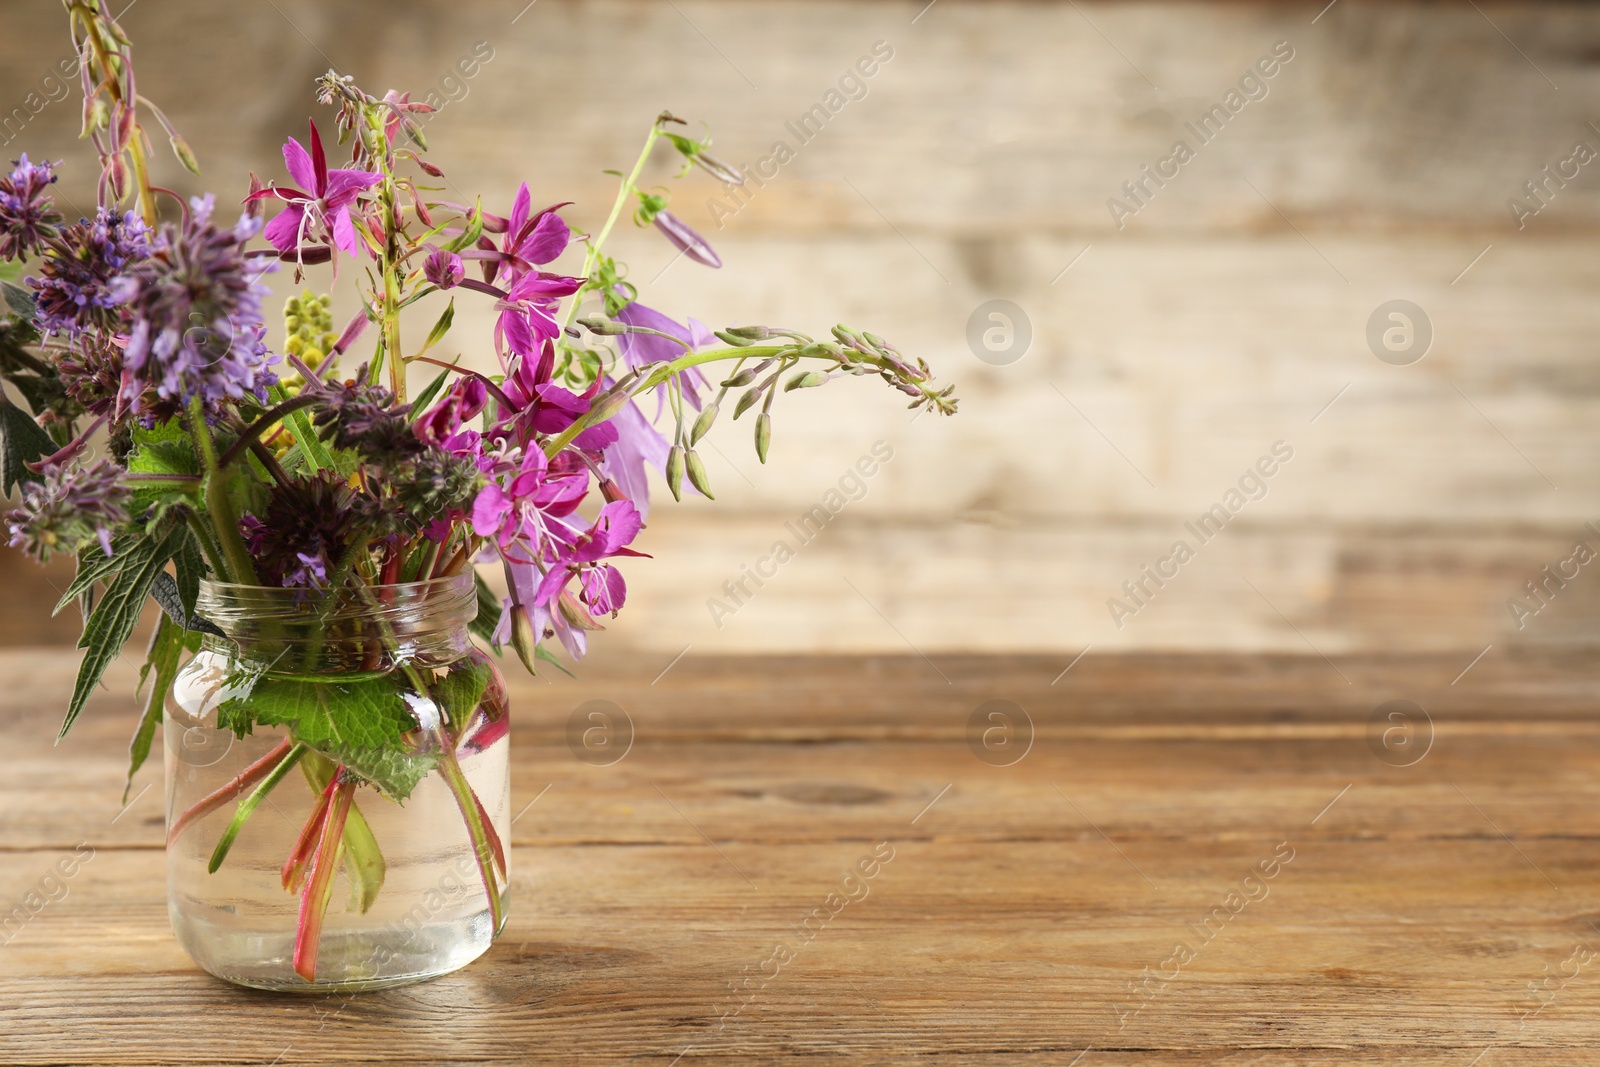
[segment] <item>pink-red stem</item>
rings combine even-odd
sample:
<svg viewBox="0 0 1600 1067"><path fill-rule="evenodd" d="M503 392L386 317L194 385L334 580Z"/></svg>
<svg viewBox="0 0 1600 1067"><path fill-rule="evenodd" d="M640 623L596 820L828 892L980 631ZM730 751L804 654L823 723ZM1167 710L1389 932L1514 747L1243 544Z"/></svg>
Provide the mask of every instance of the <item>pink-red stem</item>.
<svg viewBox="0 0 1600 1067"><path fill-rule="evenodd" d="M325 914L331 898L333 875L338 863L344 830L356 786L356 781L343 781L337 773L330 785L333 793L322 820L320 837L304 882L301 897L294 954L294 967L297 973L308 982L315 982L318 953Z"/></svg>
<svg viewBox="0 0 1600 1067"><path fill-rule="evenodd" d="M226 804L233 801L271 772L281 760L287 756L294 743L286 738L275 747L229 782L204 798L182 813L170 826L167 837L169 848L187 827Z"/></svg>
<svg viewBox="0 0 1600 1067"><path fill-rule="evenodd" d="M508 881L508 872L505 852L501 841L490 817L481 800L468 786L485 831L485 835L492 850L495 865L502 881Z"/></svg>
<svg viewBox="0 0 1600 1067"><path fill-rule="evenodd" d="M286 891L293 892L298 890L302 875L318 842L321 827L337 784L338 776L337 771L322 792L316 805L300 833L294 846L281 870L282 883Z"/></svg>

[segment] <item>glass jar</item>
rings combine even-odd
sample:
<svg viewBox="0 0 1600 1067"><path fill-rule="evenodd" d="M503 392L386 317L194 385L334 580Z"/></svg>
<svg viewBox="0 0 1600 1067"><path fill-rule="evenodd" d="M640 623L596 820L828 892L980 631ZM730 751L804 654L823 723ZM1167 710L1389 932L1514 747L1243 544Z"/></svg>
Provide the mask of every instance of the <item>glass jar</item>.
<svg viewBox="0 0 1600 1067"><path fill-rule="evenodd" d="M253 988L310 992L374 989L419 981L458 969L485 952L503 927L508 899L509 723L505 684L492 659L471 645L467 628L477 610L472 574L423 582L350 588L339 594L203 582L195 612L203 643L175 679L164 710L170 920L181 944L199 965L218 977Z"/></svg>

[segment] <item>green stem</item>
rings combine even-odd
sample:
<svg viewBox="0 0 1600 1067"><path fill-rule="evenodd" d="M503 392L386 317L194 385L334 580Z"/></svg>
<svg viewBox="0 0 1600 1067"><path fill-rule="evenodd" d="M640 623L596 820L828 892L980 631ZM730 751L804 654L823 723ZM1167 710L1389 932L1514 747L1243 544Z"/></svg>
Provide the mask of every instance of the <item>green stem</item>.
<svg viewBox="0 0 1600 1067"><path fill-rule="evenodd" d="M196 396L191 402L189 414L190 431L206 472L204 495L225 566L220 572L226 579L238 584L257 585L259 581L239 530L239 515L229 494L219 465L214 441L205 419L202 401Z"/></svg>
<svg viewBox="0 0 1600 1067"><path fill-rule="evenodd" d="M279 422L291 412L311 405L316 402L317 397L302 394L275 406L260 416L245 429L218 461L218 467L225 470L232 465L255 440L271 426Z"/></svg>
<svg viewBox="0 0 1600 1067"><path fill-rule="evenodd" d="M304 743L296 742L280 762L276 765L250 794L239 803L233 818L216 845L208 866L208 872L214 874L223 863L243 825L259 804L281 781L306 752Z"/></svg>
<svg viewBox="0 0 1600 1067"><path fill-rule="evenodd" d="M667 363L658 364L650 373L630 389L630 397L636 397L691 367L724 360L752 358L764 359L793 349L793 346L751 346L689 353ZM547 456L552 458L563 450L578 435L594 423L592 417L595 409L603 409L603 405L596 402L591 409L560 434L545 444L544 449Z"/></svg>
<svg viewBox="0 0 1600 1067"><path fill-rule="evenodd" d="M440 748L439 772L450 788L467 827L481 878L489 900L494 931L497 935L505 920L503 900L497 884L495 850L483 819L483 809L459 764L452 744L441 723L435 727L434 733Z"/></svg>
<svg viewBox="0 0 1600 1067"><path fill-rule="evenodd" d="M454 744L441 717L432 726L431 733L440 753L437 769L451 790L466 827L490 907L494 931L497 937L505 919L504 906L497 879L495 849L482 817L482 808L456 757ZM384 640L395 653L397 666L405 675L419 696L432 699L427 682L413 665L399 657L399 644L391 626L380 618L379 624ZM363 586L362 595L376 608L371 588ZM437 707L444 708L440 702L435 701Z"/></svg>
<svg viewBox="0 0 1600 1067"><path fill-rule="evenodd" d="M600 250L620 216L653 149L654 145L661 135L661 121L659 117L653 125L634 167L619 187L618 194L604 225L594 240L588 242L581 274L587 287L590 276L598 262ZM572 325L577 315L582 299L582 290L574 298L568 310L563 332Z"/></svg>

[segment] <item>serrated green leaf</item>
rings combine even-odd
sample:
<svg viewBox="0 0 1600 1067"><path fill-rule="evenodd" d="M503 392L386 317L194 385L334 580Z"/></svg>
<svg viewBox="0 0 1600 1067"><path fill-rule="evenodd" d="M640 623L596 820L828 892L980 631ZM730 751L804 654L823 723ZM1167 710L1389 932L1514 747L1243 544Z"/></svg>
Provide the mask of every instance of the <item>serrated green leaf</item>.
<svg viewBox="0 0 1600 1067"><path fill-rule="evenodd" d="M123 800L125 805L135 775L148 757L156 726L161 720L166 695L178 673L185 652L192 653L198 649L201 639L199 633L187 633L163 615L152 636L145 663L140 670L137 694L144 702L143 714L129 746L129 766Z"/></svg>
<svg viewBox="0 0 1600 1067"><path fill-rule="evenodd" d="M135 448L128 456L128 470L132 473L183 475L195 475L200 473L200 463L189 440L169 441L162 440L136 444Z"/></svg>
<svg viewBox="0 0 1600 1067"><path fill-rule="evenodd" d="M25 464L56 453L57 445L47 432L41 428L27 412L0 396L0 431L3 435L3 450L0 454L0 480L4 493L9 494L18 483L40 480L40 476L29 469Z"/></svg>
<svg viewBox="0 0 1600 1067"><path fill-rule="evenodd" d="M257 724L283 727L299 740L374 784L396 800L403 800L435 765L436 755L415 752L404 736L420 726L408 702L422 699L409 693L403 675L393 673L370 677L328 676L324 679L264 675L218 707L218 725L244 737Z"/></svg>
<svg viewBox="0 0 1600 1067"><path fill-rule="evenodd" d="M127 563L131 552L146 539L138 535L124 535L113 539L112 554L108 557L98 543L86 545L78 552L76 573L73 581L54 607L52 615L57 614L68 604L88 594L96 583L107 580Z"/></svg>
<svg viewBox="0 0 1600 1067"><path fill-rule="evenodd" d="M425 352L433 347L447 334L453 323L454 313L454 303L453 296L425 339L422 351Z"/></svg>
<svg viewBox="0 0 1600 1067"><path fill-rule="evenodd" d="M198 540L191 531L183 530L179 549L173 558L176 582L180 601L186 616L193 616L198 596L200 583L206 575L207 567Z"/></svg>
<svg viewBox="0 0 1600 1067"><path fill-rule="evenodd" d="M78 716L109 665L131 635L155 579L178 546L174 537L158 540L145 538L131 551L125 564L109 582L104 596L89 617L78 646L87 650L81 663L67 712L57 739L64 737Z"/></svg>

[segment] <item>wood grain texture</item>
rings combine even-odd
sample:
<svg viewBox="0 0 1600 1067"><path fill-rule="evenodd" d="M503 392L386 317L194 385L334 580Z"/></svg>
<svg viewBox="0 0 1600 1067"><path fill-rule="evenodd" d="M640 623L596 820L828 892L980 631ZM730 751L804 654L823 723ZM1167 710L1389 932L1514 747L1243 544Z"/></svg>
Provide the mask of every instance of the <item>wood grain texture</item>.
<svg viewBox="0 0 1600 1067"><path fill-rule="evenodd" d="M1528 984L1558 972L1577 947L1599 947L1600 731L1592 715L1600 688L1586 658L1528 652L1488 655L1462 677L1459 657L1087 656L1073 667L1048 657L685 658L656 681L656 664L602 659L582 678L517 683L513 783L518 807L538 798L514 827L512 924L497 947L465 971L413 988L354 997L286 998L233 989L198 972L173 942L165 921L159 786L119 810L127 669L91 705L69 747L49 746L72 667L66 654L0 653L0 742L12 757L0 787L0 902L20 900L61 853L85 841L97 850L69 888L0 949L0 1061L19 1064L226 1064L628 1062L1072 1063L1093 1064L1470 1064L1575 1064L1593 1062L1600 1043L1594 975L1584 966L1533 1016ZM736 1014L730 994L879 841L893 846L893 860ZM634 747L610 768L581 764L565 746L567 715L590 699L612 700L634 721ZM990 699L1013 700L1033 721L1033 747L1008 768L980 763L966 744L971 712ZM1395 697L1415 701L1431 720L1431 745L1413 766L1375 742L1374 708ZM1169 980L1151 979L1181 940L1197 951ZM1256 896L1224 922L1214 912L1241 888ZM1244 881L1268 859L1293 852L1268 880Z"/></svg>
<svg viewBox="0 0 1600 1067"><path fill-rule="evenodd" d="M713 273L679 262L653 231L620 233L617 248L658 307L715 323L868 324L961 385L961 416L910 421L893 396L858 382L785 399L767 469L755 464L744 424L723 425L705 452L718 503L658 509L629 577L631 605L604 640L665 660L679 651L865 650L934 652L1124 648L1306 651L1304 634L1322 651L1477 649L1490 642L1590 638L1600 614L1588 575L1527 633L1510 632L1505 602L1595 520L1600 386L1593 357L1600 164L1586 166L1519 230L1505 202L1593 130L1600 10L1575 3L1387 3L1287 4L963 2L887 2L563 0L333 5L283 0L271 5L140 4L129 11L145 92L165 105L203 160L204 182L159 161L183 193L238 186L245 171L277 175L282 138L303 135L313 77L333 63L372 86L435 90L479 40L495 52L427 128L455 188L505 202L523 179L545 200L571 199L574 225L595 227L612 199L605 168L626 165L646 122L663 106L711 126L723 156L752 164L879 39L895 54L780 173L719 227L707 203L723 191L697 171L680 188L674 208L716 243L728 266ZM1280 438L1297 456L1227 534L1135 620L1113 627L1105 603ZM705 602L826 493L877 439L897 455L817 543L719 630ZM1105 204L1280 39L1296 50L1269 87L1119 231ZM38 3L9 11L0 41L0 121L63 55L60 11ZM52 102L0 136L6 148L76 162L60 188L81 205L89 190L73 107ZM1418 302L1435 326L1434 349L1409 368L1379 363L1364 336L1373 309L1394 297ZM965 339L969 316L992 297L1014 301L1032 321L1032 348L1010 367L981 363ZM465 303L459 328L484 336L486 308ZM419 307L409 335L426 330L438 308Z"/></svg>

